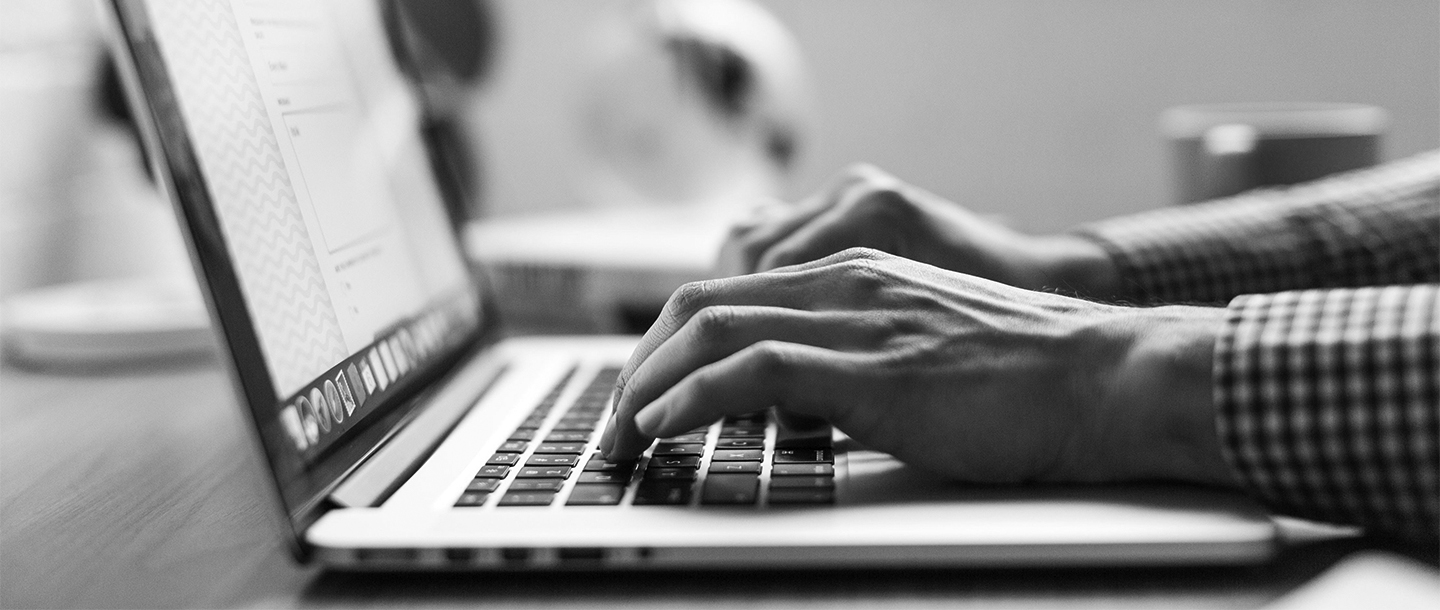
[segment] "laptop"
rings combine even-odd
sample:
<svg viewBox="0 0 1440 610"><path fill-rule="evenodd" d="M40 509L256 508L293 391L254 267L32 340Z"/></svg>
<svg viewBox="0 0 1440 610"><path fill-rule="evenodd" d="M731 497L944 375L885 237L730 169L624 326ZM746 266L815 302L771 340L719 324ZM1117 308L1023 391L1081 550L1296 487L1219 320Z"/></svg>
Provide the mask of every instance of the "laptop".
<svg viewBox="0 0 1440 610"><path fill-rule="evenodd" d="M1172 564L1240 564L1264 561L1275 551L1275 527L1261 508L1235 493L1182 486L985 487L936 480L883 454L867 450L820 423L778 422L766 411L734 417L656 443L634 463L607 463L596 450L617 373L636 341L625 336L500 338L490 305L494 291L470 273L416 126L422 109L391 54L384 15L376 4L337 0L108 0L112 40L156 175L178 211L213 321L224 344L239 403L248 414L287 540L299 560L345 570L765 569L771 568Z"/></svg>

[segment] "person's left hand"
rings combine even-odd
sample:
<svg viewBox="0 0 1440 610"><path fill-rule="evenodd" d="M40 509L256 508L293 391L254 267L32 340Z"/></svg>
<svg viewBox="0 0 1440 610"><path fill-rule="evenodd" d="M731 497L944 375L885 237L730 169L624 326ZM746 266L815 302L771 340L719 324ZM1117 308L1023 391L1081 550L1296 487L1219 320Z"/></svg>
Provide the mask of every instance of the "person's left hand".
<svg viewBox="0 0 1440 610"><path fill-rule="evenodd" d="M1187 471L1184 464L1214 466L1219 460L1209 405L1209 351L1217 315L1198 308L1135 309L1103 305L1052 294L1027 291L870 250L852 249L819 261L764 273L686 285L673 296L620 375L615 412L600 445L612 461L633 457L658 437L672 436L730 415L775 406L783 411L823 418L865 445L951 478L990 482L1045 480L1094 481L1156 477L1215 481L1214 472ZM1175 337L1189 338L1201 381L1186 388L1163 375L1166 367L1134 369L1158 338L1167 345ZM1156 393L1167 398L1151 405ZM1176 359L1168 347L1161 356Z"/></svg>

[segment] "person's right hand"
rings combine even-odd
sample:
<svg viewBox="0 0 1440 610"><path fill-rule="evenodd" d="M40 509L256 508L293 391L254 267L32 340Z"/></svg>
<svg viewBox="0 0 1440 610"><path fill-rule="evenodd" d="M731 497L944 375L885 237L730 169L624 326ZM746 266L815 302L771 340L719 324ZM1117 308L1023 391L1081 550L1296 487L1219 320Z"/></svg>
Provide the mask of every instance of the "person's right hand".
<svg viewBox="0 0 1440 610"><path fill-rule="evenodd" d="M755 217L734 227L721 253L721 271L726 275L738 275L817 260L852 247L868 247L954 271L971 274L1025 289L1053 289L1089 296L1114 296L1116 271L1108 255L1097 245L1072 235L1029 236L982 217L954 203L903 182L872 166L859 164L841 173L831 184L795 206L772 205L758 210Z"/></svg>
<svg viewBox="0 0 1440 610"><path fill-rule="evenodd" d="M1097 482L1156 478L1226 484L1228 475L1215 432L1211 381L1214 341L1224 310L1187 307L1137 308L1115 306L1009 286L858 247L815 262L744 276L687 284L675 293L618 376L614 412L599 446L611 461L633 460L657 439L678 434L727 416L775 406L779 413L823 418L863 445L951 479L992 483L1032 481Z"/></svg>

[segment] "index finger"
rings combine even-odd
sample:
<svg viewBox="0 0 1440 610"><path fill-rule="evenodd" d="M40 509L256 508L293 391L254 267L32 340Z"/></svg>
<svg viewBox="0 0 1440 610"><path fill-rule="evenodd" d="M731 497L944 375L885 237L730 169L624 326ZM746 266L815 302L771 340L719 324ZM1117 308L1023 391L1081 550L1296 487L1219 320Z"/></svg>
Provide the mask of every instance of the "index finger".
<svg viewBox="0 0 1440 610"><path fill-rule="evenodd" d="M625 403L627 384L637 368L662 344L682 328L695 313L707 306L724 305L756 305L786 307L803 301L795 297L806 282L796 280L793 274L767 273L690 283L677 290L667 302L657 320L646 332L617 377L612 402L614 411L602 437L601 447L609 447L618 431L616 426L630 426L628 418L616 417Z"/></svg>
<svg viewBox="0 0 1440 610"><path fill-rule="evenodd" d="M857 372L868 364L864 356L801 344L772 341L763 341L695 371L636 414L634 422L643 439L674 435L710 423L726 415L745 413L774 406L784 411L827 420L843 419L854 401L856 392L852 386L859 377ZM616 453L633 451L638 445L614 448L607 457L611 459L624 459L630 456Z"/></svg>

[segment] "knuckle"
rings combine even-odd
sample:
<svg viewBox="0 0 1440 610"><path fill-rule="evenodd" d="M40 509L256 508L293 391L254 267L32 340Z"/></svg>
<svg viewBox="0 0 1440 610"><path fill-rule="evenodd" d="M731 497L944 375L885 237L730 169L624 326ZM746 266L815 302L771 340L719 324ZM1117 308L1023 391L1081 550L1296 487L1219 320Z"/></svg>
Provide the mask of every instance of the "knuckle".
<svg viewBox="0 0 1440 610"><path fill-rule="evenodd" d="M737 314L733 307L727 306L709 306L699 311L693 319L700 339L708 343L718 341L730 335L736 321Z"/></svg>
<svg viewBox="0 0 1440 610"><path fill-rule="evenodd" d="M703 307L706 301L710 299L717 288L715 280L704 280L684 284L674 292L670 300L670 310L677 313L694 311Z"/></svg>
<svg viewBox="0 0 1440 610"><path fill-rule="evenodd" d="M851 247L839 253L837 261L856 271L874 270L880 262L893 256L877 249L867 247Z"/></svg>
<svg viewBox="0 0 1440 610"><path fill-rule="evenodd" d="M914 200L905 193L897 183L878 186L873 186L857 199L853 210L855 214L869 221L891 226L910 226L917 218L919 211Z"/></svg>
<svg viewBox="0 0 1440 610"><path fill-rule="evenodd" d="M755 343L747 349L754 363L757 374L773 380L783 379L790 376L793 371L793 364L783 343L775 340L766 340Z"/></svg>
<svg viewBox="0 0 1440 610"><path fill-rule="evenodd" d="M863 296L871 296L883 290L888 284L888 276L881 266L882 260L878 254L884 254L871 250L860 255L839 265L842 279L848 292Z"/></svg>
<svg viewBox="0 0 1440 610"><path fill-rule="evenodd" d="M819 261L827 269L827 273L835 271L828 267L842 266L852 261L872 259L880 251L869 248L861 247L853 247L828 255Z"/></svg>

